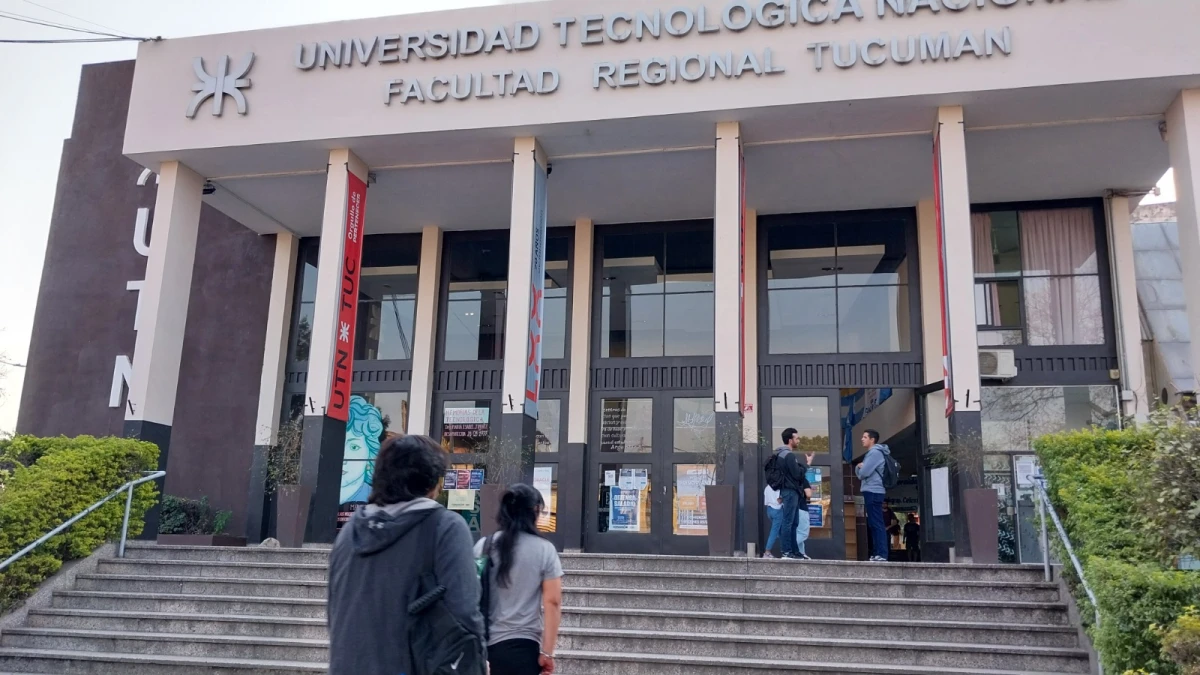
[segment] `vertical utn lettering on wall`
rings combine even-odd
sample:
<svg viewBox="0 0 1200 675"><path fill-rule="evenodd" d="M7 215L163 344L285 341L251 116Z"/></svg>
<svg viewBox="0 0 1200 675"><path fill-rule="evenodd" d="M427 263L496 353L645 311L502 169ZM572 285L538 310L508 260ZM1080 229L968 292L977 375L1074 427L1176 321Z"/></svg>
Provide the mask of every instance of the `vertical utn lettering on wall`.
<svg viewBox="0 0 1200 675"><path fill-rule="evenodd" d="M530 315L528 324L529 340L526 373L526 387L523 411L527 416L537 419L540 393L540 370L542 357L543 297L544 293L547 215L547 171L535 160L534 196L530 298Z"/></svg>
<svg viewBox="0 0 1200 675"><path fill-rule="evenodd" d="M110 391L109 408L121 407L132 377L132 363L128 354L118 354L115 358ZM138 254L147 258L150 253L150 240L148 235L150 218L150 207L139 207L136 213L133 237L133 247ZM133 327L135 332L140 328L141 291L144 284L144 280L130 280L126 282L126 290L137 292L137 302ZM136 181L138 187L146 186L153 173L148 169L143 169ZM157 175L155 181L157 185Z"/></svg>
<svg viewBox="0 0 1200 675"><path fill-rule="evenodd" d="M347 195L343 245L343 256L341 274L341 295L338 312L337 330L331 388L326 413L329 417L345 422L348 418L353 368L353 359L362 247L362 227L365 213L366 183L351 171L347 171Z"/></svg>

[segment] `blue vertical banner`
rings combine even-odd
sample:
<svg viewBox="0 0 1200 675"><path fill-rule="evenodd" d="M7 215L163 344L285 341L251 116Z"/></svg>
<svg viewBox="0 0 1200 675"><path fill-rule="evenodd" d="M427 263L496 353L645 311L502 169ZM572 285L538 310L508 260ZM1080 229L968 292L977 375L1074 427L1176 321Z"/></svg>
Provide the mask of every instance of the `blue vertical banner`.
<svg viewBox="0 0 1200 675"><path fill-rule="evenodd" d="M534 167L534 192L530 295L530 314L528 324L529 343L527 353L525 397L523 411L529 417L537 420L540 392L540 370L542 355L541 341L544 310L543 298L544 294L547 219L547 172L535 156Z"/></svg>

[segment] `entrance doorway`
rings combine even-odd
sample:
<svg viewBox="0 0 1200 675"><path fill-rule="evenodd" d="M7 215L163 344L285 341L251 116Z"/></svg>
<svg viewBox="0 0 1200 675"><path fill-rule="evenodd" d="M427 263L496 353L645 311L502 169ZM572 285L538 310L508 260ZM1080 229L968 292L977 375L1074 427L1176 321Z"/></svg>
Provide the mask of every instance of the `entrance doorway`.
<svg viewBox="0 0 1200 675"><path fill-rule="evenodd" d="M813 492L809 502L810 533L806 545L807 555L819 559L843 559L847 557L844 495L845 489L840 422L840 394L838 390L794 390L784 394L764 396L762 428L769 431L770 436L761 443L759 467L764 466L771 453L780 446L782 432L789 427L797 430L799 437L797 452L801 454L814 453L808 476ZM759 497L754 503L763 503Z"/></svg>
<svg viewBox="0 0 1200 675"><path fill-rule="evenodd" d="M585 550L597 552L693 555L708 553L705 485L715 484L717 439L712 390L687 391L607 393L592 402L592 437L600 440L588 448L585 526Z"/></svg>

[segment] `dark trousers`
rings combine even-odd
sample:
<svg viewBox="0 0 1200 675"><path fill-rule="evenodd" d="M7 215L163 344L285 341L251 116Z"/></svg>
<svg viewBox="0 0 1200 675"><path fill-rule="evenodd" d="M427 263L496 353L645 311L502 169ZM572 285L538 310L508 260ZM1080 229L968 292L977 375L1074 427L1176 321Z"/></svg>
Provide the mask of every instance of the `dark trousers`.
<svg viewBox="0 0 1200 675"><path fill-rule="evenodd" d="M800 499L798 491L783 488L780 492L782 502L780 520L780 530L781 552L785 555L798 553L796 534L797 518Z"/></svg>
<svg viewBox="0 0 1200 675"><path fill-rule="evenodd" d="M536 641L525 639L512 639L499 642L488 646L487 652L490 669L490 675L540 675L541 669L539 662L540 645Z"/></svg>
<svg viewBox="0 0 1200 675"><path fill-rule="evenodd" d="M868 528L870 535L871 555L888 559L890 546L883 516L884 495L880 493L868 492L863 492Z"/></svg>

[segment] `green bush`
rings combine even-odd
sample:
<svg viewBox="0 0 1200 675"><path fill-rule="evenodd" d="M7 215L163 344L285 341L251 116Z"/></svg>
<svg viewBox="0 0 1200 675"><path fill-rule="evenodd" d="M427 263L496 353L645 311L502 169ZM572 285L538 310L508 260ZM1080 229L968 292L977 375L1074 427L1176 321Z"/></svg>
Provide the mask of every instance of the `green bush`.
<svg viewBox="0 0 1200 675"><path fill-rule="evenodd" d="M130 480L158 466L158 448L151 443L129 439L88 437L43 439L21 436L8 441L0 450L13 466L0 494L0 560L7 558ZM30 594L44 580L56 572L64 562L85 557L106 540L119 536L124 510L124 499L116 498L79 521L63 533L49 540L0 574L0 610L8 609ZM155 502L157 490L152 482L135 489L129 531L131 537L142 532L144 512Z"/></svg>
<svg viewBox="0 0 1200 675"><path fill-rule="evenodd" d="M1184 612L1171 627L1157 629L1163 643L1163 654L1170 657L1180 668L1181 675L1200 675L1200 609L1192 606L1187 608Z"/></svg>
<svg viewBox="0 0 1200 675"><path fill-rule="evenodd" d="M163 497L159 525L159 534L202 535L213 535L222 533L231 517L231 511L214 512L206 497L197 500L182 498L167 495Z"/></svg>
<svg viewBox="0 0 1200 675"><path fill-rule="evenodd" d="M1189 605L1200 604L1200 575L1168 568L1164 563L1160 536L1152 529L1151 510L1145 503L1157 494L1151 474L1157 451L1155 440L1159 430L1150 424L1142 428L1113 431L1093 429L1043 436L1034 443L1047 480L1050 499L1063 521L1099 605L1101 626L1092 626L1091 605L1072 574L1067 573L1096 647L1103 659L1106 672L1117 673L1142 670L1159 675L1175 675L1181 672L1175 663L1163 654L1163 636L1157 626L1173 624Z"/></svg>
<svg viewBox="0 0 1200 675"><path fill-rule="evenodd" d="M1167 561L1181 555L1200 553L1200 419L1195 411L1182 414L1163 409L1152 414L1147 430L1153 439L1154 448L1147 467L1142 509L1160 557Z"/></svg>

